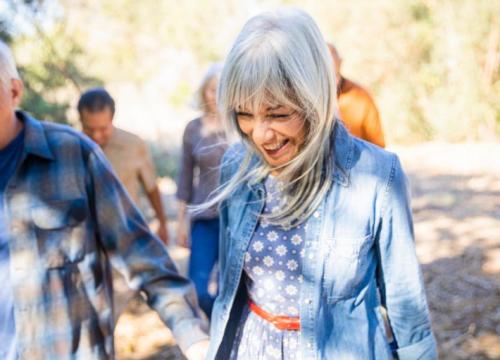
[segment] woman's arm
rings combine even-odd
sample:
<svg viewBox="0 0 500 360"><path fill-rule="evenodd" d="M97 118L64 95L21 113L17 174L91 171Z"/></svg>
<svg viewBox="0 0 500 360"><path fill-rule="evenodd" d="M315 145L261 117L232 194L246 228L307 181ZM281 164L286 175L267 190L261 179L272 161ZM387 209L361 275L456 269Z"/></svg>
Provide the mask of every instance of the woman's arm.
<svg viewBox="0 0 500 360"><path fill-rule="evenodd" d="M180 171L177 184L177 197L179 202L178 209L177 244L181 246L187 247L188 245L187 237L188 229L186 221L187 203L189 203L191 199L193 188L193 179L195 163L193 153L192 141L191 140L193 128L192 122L187 125L183 135L182 152L180 167Z"/></svg>
<svg viewBox="0 0 500 360"><path fill-rule="evenodd" d="M188 247L188 243L187 236L188 232L186 219L187 205L185 201L179 200L178 203L178 211L177 238L177 244L180 246L184 247Z"/></svg>
<svg viewBox="0 0 500 360"><path fill-rule="evenodd" d="M413 224L410 203L410 196L406 177L402 169L398 158L394 156L390 177L385 192L385 199L382 211L381 222L377 234L379 256L378 281L383 305L386 307L390 324L397 344L397 352L400 359L437 359L436 343L432 331L423 280L415 250Z"/></svg>

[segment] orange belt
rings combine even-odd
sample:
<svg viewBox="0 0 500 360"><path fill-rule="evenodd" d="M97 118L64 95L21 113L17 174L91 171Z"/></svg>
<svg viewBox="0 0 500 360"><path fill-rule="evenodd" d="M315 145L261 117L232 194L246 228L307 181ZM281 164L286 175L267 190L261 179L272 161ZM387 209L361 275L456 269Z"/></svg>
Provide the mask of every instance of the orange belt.
<svg viewBox="0 0 500 360"><path fill-rule="evenodd" d="M249 301L249 306L250 310L263 319L273 324L277 329L282 330L300 330L300 318L298 317L280 316L276 316L269 313L264 310L251 301Z"/></svg>

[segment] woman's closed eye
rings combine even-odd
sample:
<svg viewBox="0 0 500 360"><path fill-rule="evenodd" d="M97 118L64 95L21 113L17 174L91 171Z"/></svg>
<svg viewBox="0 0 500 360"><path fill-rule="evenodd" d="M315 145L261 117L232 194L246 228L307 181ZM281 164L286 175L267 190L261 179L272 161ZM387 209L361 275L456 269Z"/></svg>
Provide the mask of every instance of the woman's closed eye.
<svg viewBox="0 0 500 360"><path fill-rule="evenodd" d="M249 113L243 112L236 112L236 117L239 118L243 118L247 119L252 117L253 115Z"/></svg>
<svg viewBox="0 0 500 360"><path fill-rule="evenodd" d="M294 113L292 112L290 113L283 113L271 114L267 115L268 118L273 119L281 119L285 120L290 118Z"/></svg>

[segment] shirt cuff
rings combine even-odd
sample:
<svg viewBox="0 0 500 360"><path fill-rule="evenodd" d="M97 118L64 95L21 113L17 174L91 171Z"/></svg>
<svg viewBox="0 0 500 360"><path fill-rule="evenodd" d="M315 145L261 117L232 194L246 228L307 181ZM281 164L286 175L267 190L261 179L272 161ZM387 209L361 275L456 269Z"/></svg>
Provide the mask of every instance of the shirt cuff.
<svg viewBox="0 0 500 360"><path fill-rule="evenodd" d="M188 321L180 327L177 325L174 335L178 345L185 354L187 350L191 345L204 340L209 340L209 336L203 328L203 324L202 320L195 319Z"/></svg>
<svg viewBox="0 0 500 360"><path fill-rule="evenodd" d="M397 349L398 358L401 360L437 360L438 358L436 346L436 342L433 335L431 334L419 341L408 346Z"/></svg>

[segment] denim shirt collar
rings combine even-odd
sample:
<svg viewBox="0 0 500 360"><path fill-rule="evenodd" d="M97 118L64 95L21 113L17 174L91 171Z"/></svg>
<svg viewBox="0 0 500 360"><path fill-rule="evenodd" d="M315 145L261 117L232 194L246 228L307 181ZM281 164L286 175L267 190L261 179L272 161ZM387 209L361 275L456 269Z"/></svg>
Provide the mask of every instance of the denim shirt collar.
<svg viewBox="0 0 500 360"><path fill-rule="evenodd" d="M34 155L48 160L54 160L54 156L49 146L43 127L40 122L36 120L24 112L20 111L16 111L16 115L19 120L24 124L25 129L25 133L24 146L26 154Z"/></svg>
<svg viewBox="0 0 500 360"><path fill-rule="evenodd" d="M352 137L338 118L334 127L333 136L333 145L334 149L333 153L334 165L334 169L333 176L335 181L344 186L348 186L349 182L349 176L352 166L352 162L354 150L354 143Z"/></svg>
<svg viewBox="0 0 500 360"><path fill-rule="evenodd" d="M354 143L351 136L339 119L336 119L332 137L333 145L334 150L332 156L334 162L333 166L334 170L332 175L333 177L333 181L345 187L349 185L349 174L352 167L353 151L353 147ZM262 181L258 183L248 183L248 187L255 192L261 192L263 189ZM250 162L249 169L255 168L260 163L260 158L255 154Z"/></svg>

